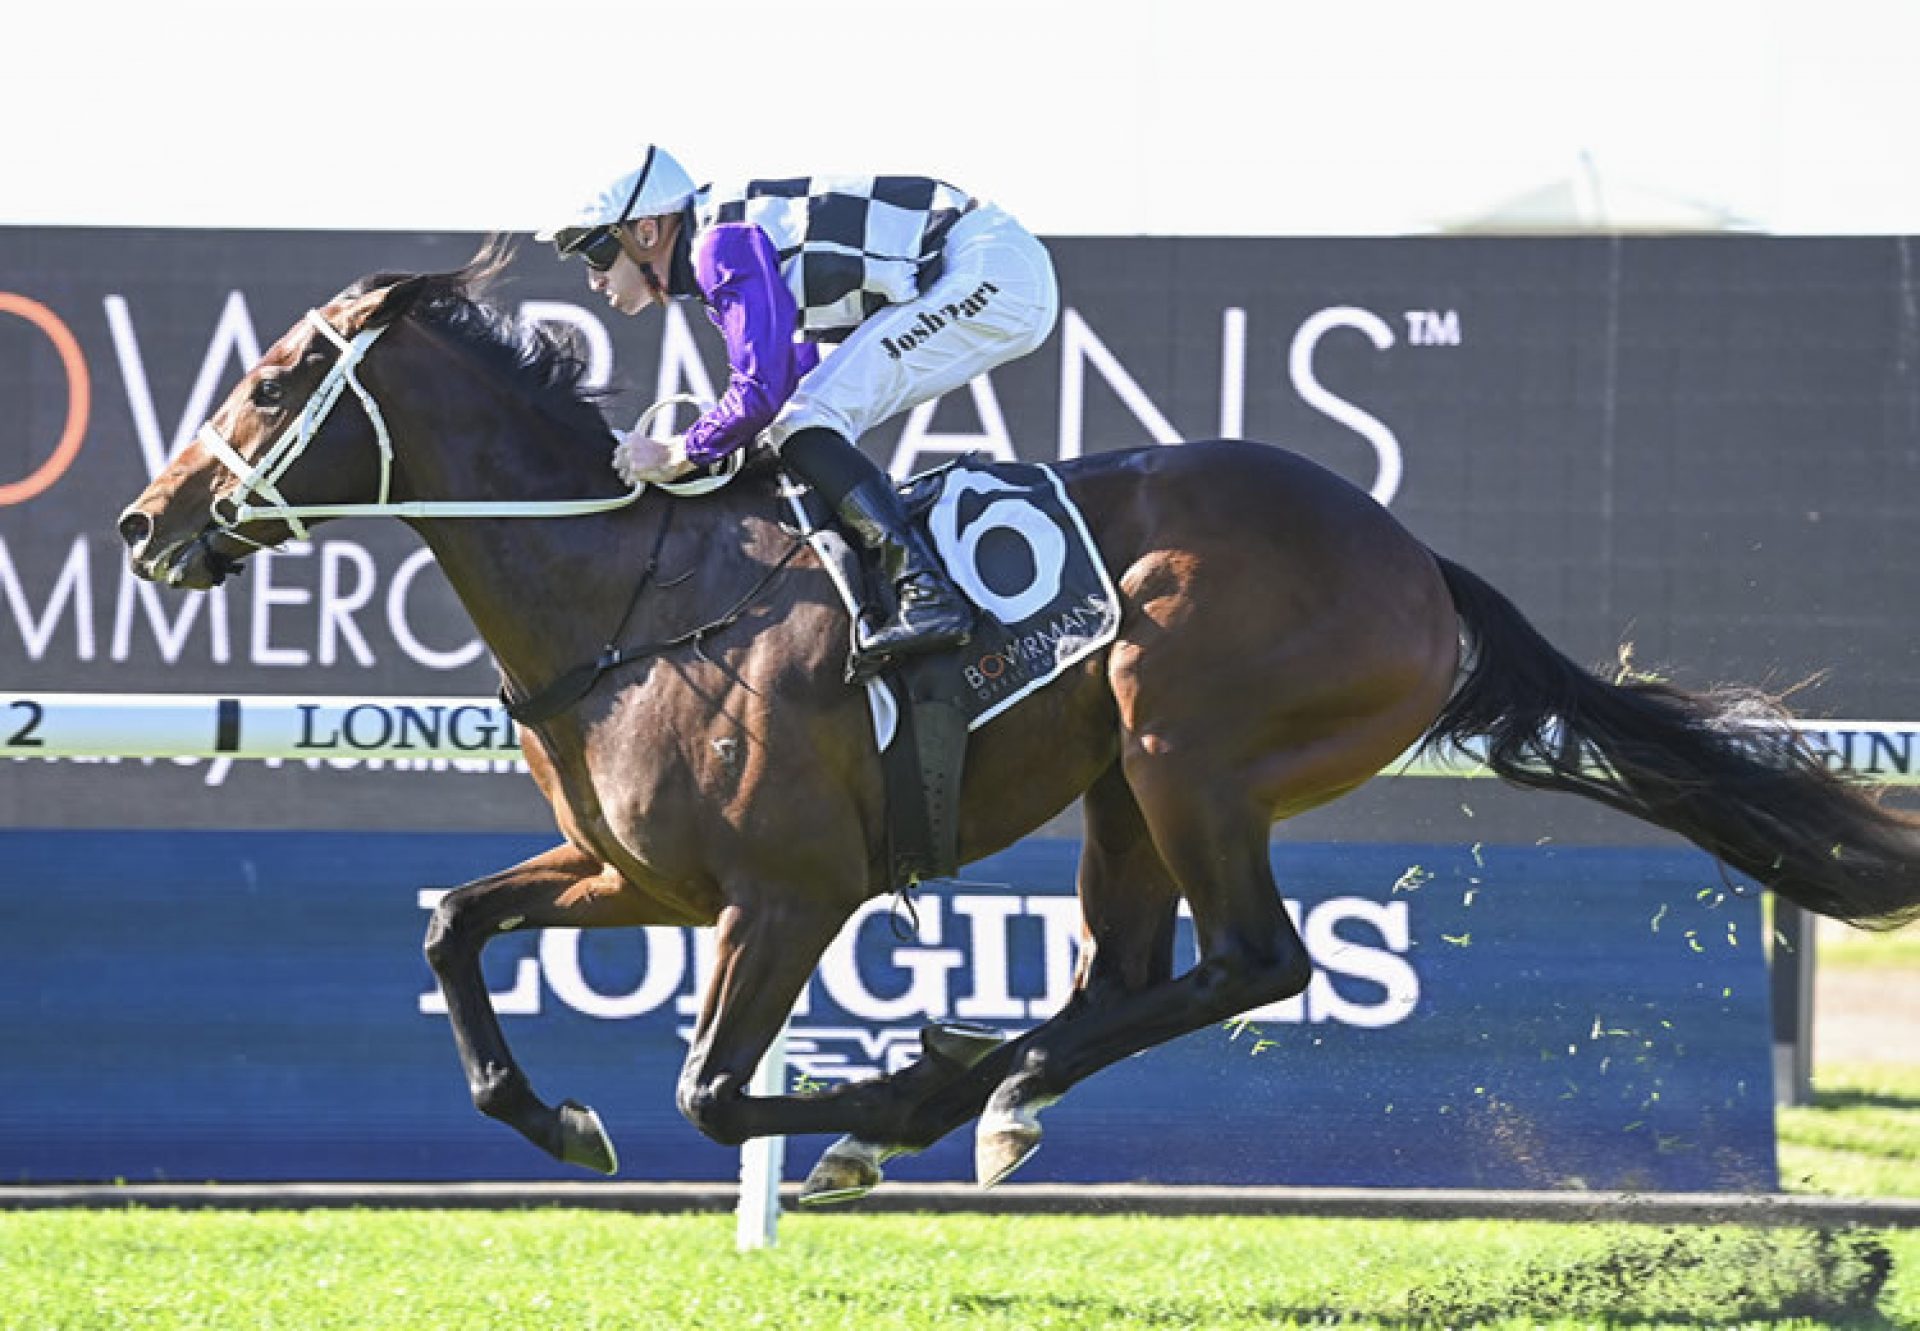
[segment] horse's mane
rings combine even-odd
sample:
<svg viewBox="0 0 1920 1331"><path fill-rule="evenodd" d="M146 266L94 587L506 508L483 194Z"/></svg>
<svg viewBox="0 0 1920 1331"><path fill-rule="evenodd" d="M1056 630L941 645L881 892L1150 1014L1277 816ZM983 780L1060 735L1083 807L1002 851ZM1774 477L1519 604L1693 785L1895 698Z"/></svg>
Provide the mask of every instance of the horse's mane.
<svg viewBox="0 0 1920 1331"><path fill-rule="evenodd" d="M598 441L610 432L599 403L611 393L582 383L588 367L570 332L555 332L553 325L521 321L487 298L514 255L511 240L496 234L461 269L427 274L383 272L365 276L341 294L355 297L415 278L423 283L408 316L444 334L492 370L513 382L535 408L560 426Z"/></svg>

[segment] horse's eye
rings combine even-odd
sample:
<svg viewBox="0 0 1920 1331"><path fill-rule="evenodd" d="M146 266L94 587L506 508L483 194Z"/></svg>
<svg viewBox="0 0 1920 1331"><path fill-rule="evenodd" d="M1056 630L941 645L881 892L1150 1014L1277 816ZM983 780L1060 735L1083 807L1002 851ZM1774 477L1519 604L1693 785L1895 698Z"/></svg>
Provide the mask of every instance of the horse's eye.
<svg viewBox="0 0 1920 1331"><path fill-rule="evenodd" d="M263 409L275 409L282 405L285 399L286 392L284 384L278 379L261 379L255 386L252 393L252 400L255 405Z"/></svg>

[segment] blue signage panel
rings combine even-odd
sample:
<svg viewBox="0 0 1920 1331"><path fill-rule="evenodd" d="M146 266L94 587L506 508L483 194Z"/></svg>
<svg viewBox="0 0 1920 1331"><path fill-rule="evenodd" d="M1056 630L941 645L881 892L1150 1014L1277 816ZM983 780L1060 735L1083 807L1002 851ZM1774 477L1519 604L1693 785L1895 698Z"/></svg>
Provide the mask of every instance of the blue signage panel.
<svg viewBox="0 0 1920 1331"><path fill-rule="evenodd" d="M1279 845L1273 862L1318 967L1307 994L1131 1059L1095 1077L1046 1114L1047 1140L1020 1180L1764 1190L1775 1185L1767 987L1758 907L1695 851L1515 847ZM471 1108L419 942L437 893L544 849L547 839L517 835L291 832L0 831L0 1181L577 1178ZM1073 842L1035 840L969 868L965 879L918 893L911 913L886 899L871 904L825 958L791 1026L789 1079L799 1090L898 1066L914 1057L921 1024L946 1017L1022 1031L1065 1000L1077 945ZM668 929L506 936L488 948L488 977L508 1036L541 1093L593 1103L618 1143L627 1179L731 1179L738 1155L704 1141L673 1109L673 1086L712 947L708 932ZM969 1179L972 1143L965 1132L888 1171L901 1179ZM795 1144L789 1169L802 1172L824 1139Z"/></svg>

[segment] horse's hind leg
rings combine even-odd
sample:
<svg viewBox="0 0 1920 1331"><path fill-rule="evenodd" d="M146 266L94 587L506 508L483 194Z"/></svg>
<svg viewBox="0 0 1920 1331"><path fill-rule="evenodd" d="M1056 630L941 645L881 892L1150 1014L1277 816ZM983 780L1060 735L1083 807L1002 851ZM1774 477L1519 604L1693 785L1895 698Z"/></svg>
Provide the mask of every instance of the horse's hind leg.
<svg viewBox="0 0 1920 1331"><path fill-rule="evenodd" d="M642 899L615 873L571 846L563 845L514 867L450 892L435 909L426 935L425 954L443 993L458 1053L475 1104L482 1112L513 1127L557 1159L610 1175L618 1166L613 1147L595 1111L569 1100L554 1108L540 1100L508 1049L480 970L480 951L498 933L555 926L581 927L630 926L667 922L646 910Z"/></svg>
<svg viewBox="0 0 1920 1331"><path fill-rule="evenodd" d="M1083 922L1083 945L1074 990L1063 1010L1017 1042L1000 1047L974 1046L965 1065L949 1055L942 1070L933 1056L884 1081L906 1111L901 1136L883 1141L849 1135L830 1147L808 1177L800 1199L809 1204L850 1200L871 1191L882 1179L881 1166L891 1157L920 1151L981 1113L997 1086L1017 1068L1021 1053L1046 1032L1088 1011L1164 984L1171 976L1179 894L1117 763L1088 789L1084 803L1085 835L1077 879Z"/></svg>
<svg viewBox="0 0 1920 1331"><path fill-rule="evenodd" d="M1122 901L1133 891L1170 899L1174 883L1192 906L1200 955L1193 968L1174 979L1161 972L1115 973L1107 984L1088 986L1083 1000L1020 1041L1012 1070L993 1092L977 1128L976 1174L988 1186L1005 1178L1037 1148L1041 1134L1037 1114L1079 1081L1126 1056L1304 990L1312 977L1311 961L1284 908L1268 863L1268 818L1245 791L1144 762L1128 763L1127 779L1139 801L1140 822L1127 853L1102 850L1106 868L1091 884L1083 872L1082 898Z"/></svg>

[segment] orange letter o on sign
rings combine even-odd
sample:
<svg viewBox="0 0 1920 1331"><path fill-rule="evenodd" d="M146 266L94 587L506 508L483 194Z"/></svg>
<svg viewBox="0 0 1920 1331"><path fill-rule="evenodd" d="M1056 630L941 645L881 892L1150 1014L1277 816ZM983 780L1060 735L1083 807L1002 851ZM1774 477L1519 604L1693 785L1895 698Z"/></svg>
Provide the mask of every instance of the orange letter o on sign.
<svg viewBox="0 0 1920 1331"><path fill-rule="evenodd" d="M0 484L0 507L22 503L45 491L64 473L80 450L90 413L90 381L84 356L74 335L50 309L36 301L12 293L0 292L0 313L16 314L39 329L52 343L61 360L67 379L69 396L67 420L50 458L22 480Z"/></svg>

